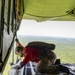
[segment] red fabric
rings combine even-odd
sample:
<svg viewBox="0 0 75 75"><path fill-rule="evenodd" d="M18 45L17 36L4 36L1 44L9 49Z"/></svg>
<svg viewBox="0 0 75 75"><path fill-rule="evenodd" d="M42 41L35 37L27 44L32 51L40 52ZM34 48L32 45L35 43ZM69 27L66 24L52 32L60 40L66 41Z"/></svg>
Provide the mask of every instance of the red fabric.
<svg viewBox="0 0 75 75"><path fill-rule="evenodd" d="M39 50L37 48L29 47L25 48L24 46L24 50L26 54L25 55L24 60L23 58L23 63L26 64L33 59L37 57L38 57L39 53ZM23 47L19 42L18 45L18 46L22 46ZM38 60L37 61L33 61L37 63L40 61Z"/></svg>
<svg viewBox="0 0 75 75"><path fill-rule="evenodd" d="M18 45L18 46L22 46L23 47L19 42Z"/></svg>

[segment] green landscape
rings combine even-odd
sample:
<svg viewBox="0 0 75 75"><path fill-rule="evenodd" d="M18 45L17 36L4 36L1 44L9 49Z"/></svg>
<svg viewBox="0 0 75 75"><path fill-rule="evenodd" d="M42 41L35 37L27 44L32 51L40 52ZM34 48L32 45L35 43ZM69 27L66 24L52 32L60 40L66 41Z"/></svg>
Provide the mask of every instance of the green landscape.
<svg viewBox="0 0 75 75"><path fill-rule="evenodd" d="M57 59L60 59L61 61L61 63L69 63L74 64L75 62L75 39L73 38L66 38L52 37L46 37L32 36L18 36L18 38L20 42L23 46L25 46L29 43L27 42L36 41L41 41L49 43L53 43L57 46L56 47L54 51L56 53L57 57ZM3 75L8 75L8 70L11 69L10 64L10 63L12 60L12 50L8 61L6 65L5 69L3 73ZM16 62L17 57L15 55L14 58ZM16 44L15 43L15 45L16 45Z"/></svg>

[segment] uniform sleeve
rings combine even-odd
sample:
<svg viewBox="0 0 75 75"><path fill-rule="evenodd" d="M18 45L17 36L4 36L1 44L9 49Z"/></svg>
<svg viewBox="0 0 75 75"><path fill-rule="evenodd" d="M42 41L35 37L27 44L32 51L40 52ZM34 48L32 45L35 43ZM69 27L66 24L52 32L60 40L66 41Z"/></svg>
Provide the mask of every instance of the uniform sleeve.
<svg viewBox="0 0 75 75"><path fill-rule="evenodd" d="M32 56L32 54L30 52L26 52L26 54L22 62L25 64L27 64L30 60L31 62Z"/></svg>

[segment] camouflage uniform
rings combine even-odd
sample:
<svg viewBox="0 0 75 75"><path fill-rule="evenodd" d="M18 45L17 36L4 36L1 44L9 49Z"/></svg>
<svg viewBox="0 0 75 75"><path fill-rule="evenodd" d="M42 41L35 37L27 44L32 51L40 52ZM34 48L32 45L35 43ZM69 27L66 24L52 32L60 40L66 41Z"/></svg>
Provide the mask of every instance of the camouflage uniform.
<svg viewBox="0 0 75 75"><path fill-rule="evenodd" d="M58 74L59 73L59 69L58 65L54 65L54 64L56 60L56 56L54 52L50 51L45 54L47 55L44 55L43 59L42 57L37 66L37 71L41 73L54 74ZM45 53L39 52L43 54L42 55Z"/></svg>

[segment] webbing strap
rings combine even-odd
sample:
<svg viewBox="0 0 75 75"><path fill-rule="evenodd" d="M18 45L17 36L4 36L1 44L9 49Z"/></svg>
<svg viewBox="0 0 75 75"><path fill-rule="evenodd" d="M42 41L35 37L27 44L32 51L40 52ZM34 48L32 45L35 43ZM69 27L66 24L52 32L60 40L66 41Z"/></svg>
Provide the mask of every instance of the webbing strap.
<svg viewBox="0 0 75 75"><path fill-rule="evenodd" d="M19 61L18 54L17 56L16 63ZM17 31L16 33L16 40L17 38ZM16 46L17 48L17 44L16 42Z"/></svg>

